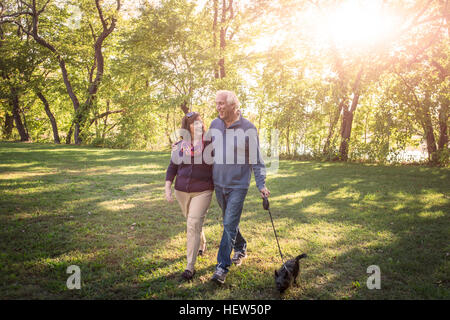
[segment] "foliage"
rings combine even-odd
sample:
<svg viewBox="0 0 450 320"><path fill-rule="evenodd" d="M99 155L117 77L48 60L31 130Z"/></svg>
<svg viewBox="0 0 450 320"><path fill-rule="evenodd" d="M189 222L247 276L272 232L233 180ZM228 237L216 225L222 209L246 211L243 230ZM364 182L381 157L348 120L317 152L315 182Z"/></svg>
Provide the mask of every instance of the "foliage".
<svg viewBox="0 0 450 320"><path fill-rule="evenodd" d="M375 41L344 42L330 30L326 29L330 14L337 12L351 1L214 1L167 0L142 2L125 1L117 14L114 1L87 0L79 1L37 1L37 8L42 8L39 18L39 34L57 49L52 52L34 41L30 33L32 22L26 1L2 1L0 18L1 38L0 120L4 139L18 139L18 132L7 133L11 112L10 93L12 85L19 94L21 116L32 141L52 142L52 128L36 89L46 97L63 140L71 135L74 123L79 123L83 144L119 148L163 150L168 148L175 138L173 134L185 112L192 110L199 111L207 125L215 116L214 94L219 88L237 91L244 114L260 129L277 129L279 133L279 151L287 157L309 157L326 160L347 159L342 150L348 152L348 160L389 163L406 161L410 153L423 151L431 164L448 164L449 66L449 1L400 1L384 2L384 17L395 16L396 29ZM94 44L103 27L97 8L101 7L107 25L117 18L116 28L105 40L102 47L105 68L97 92L90 94L98 62L95 56ZM80 103L79 111L75 111L58 64L63 57L73 90ZM217 77L217 67L223 64L226 71L226 77ZM346 36L350 39L359 35L356 24ZM355 23L364 24L360 16L351 16ZM366 9L376 2L363 2ZM424 156L408 160L421 162Z"/></svg>

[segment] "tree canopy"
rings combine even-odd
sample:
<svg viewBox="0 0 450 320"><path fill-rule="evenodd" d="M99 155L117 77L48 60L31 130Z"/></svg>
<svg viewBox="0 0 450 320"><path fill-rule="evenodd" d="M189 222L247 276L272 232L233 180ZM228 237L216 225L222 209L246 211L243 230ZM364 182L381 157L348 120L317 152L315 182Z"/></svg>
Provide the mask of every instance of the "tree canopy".
<svg viewBox="0 0 450 320"><path fill-rule="evenodd" d="M204 0L200 1L180 0L125 1L115 0L5 0L0 3L0 120L2 139L12 140L84 144L117 148L161 150L169 148L184 114L193 110L199 112L207 125L217 115L214 104L215 92L220 89L234 90L238 95L243 113L260 129L276 129L279 133L279 152L288 157L384 162L422 161L442 165L449 164L448 125L450 97L450 0L398 0L394 1L356 0Z"/></svg>

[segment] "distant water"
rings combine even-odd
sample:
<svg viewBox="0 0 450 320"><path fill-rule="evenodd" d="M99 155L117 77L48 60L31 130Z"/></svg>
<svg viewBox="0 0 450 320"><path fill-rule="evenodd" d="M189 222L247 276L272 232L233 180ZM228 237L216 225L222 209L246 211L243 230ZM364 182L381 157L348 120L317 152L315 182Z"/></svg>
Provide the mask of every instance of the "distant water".
<svg viewBox="0 0 450 320"><path fill-rule="evenodd" d="M413 150L401 150L397 152L392 152L388 154L387 159L387 163L398 162L407 162L405 163L414 162L420 162L427 161L428 157L428 154L425 149L417 149ZM298 155L307 155L311 156L313 153L312 149L305 146L299 146L296 151ZM280 153L283 154L287 153L287 149L286 146L280 146Z"/></svg>

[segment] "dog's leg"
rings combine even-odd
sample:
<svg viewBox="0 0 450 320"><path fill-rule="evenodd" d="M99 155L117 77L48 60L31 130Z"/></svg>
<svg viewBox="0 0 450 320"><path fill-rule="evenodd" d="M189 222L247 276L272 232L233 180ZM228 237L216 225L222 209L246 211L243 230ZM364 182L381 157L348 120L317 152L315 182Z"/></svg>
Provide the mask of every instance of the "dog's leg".
<svg viewBox="0 0 450 320"><path fill-rule="evenodd" d="M295 274L294 278L293 283L297 288L298 286L297 280L298 276L298 271L297 274Z"/></svg>
<svg viewBox="0 0 450 320"><path fill-rule="evenodd" d="M298 266L294 269L294 273L293 276L294 278L293 282L295 286L298 286L297 281L298 276L299 274L299 270Z"/></svg>

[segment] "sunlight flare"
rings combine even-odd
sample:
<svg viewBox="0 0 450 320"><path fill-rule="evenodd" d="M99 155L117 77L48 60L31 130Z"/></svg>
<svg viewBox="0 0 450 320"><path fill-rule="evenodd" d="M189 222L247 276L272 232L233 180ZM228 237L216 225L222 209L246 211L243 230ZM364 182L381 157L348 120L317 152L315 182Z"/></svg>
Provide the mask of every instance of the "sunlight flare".
<svg viewBox="0 0 450 320"><path fill-rule="evenodd" d="M388 40L398 27L398 19L392 14L387 12L380 1L361 1L349 0L334 10L326 13L324 19L325 22L317 25L318 32L323 41L331 41L338 47L344 48L357 47L364 47L378 45Z"/></svg>

